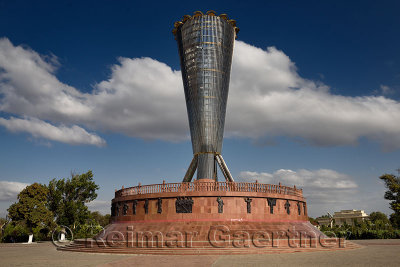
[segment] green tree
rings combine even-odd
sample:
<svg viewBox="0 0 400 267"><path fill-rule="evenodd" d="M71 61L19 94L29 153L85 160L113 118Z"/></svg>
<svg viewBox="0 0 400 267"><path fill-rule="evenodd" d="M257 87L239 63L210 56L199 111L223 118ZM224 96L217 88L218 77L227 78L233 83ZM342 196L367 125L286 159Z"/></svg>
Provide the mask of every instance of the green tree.
<svg viewBox="0 0 400 267"><path fill-rule="evenodd" d="M18 202L14 203L8 208L8 212L9 216L12 221L14 226L17 224L21 226L24 225L34 234L36 234L44 228L51 226L53 219L53 213L48 209L47 204L47 200L48 190L46 186L38 183L33 184L28 186L24 189L18 194Z"/></svg>
<svg viewBox="0 0 400 267"><path fill-rule="evenodd" d="M385 229L386 227L391 225L391 224L388 218L384 213L378 211L376 212L372 212L369 216L369 221L373 224L374 224L376 229Z"/></svg>
<svg viewBox="0 0 400 267"><path fill-rule="evenodd" d="M391 209L396 213L400 213L400 177L396 177L395 175L389 174L385 174L380 177L380 179L384 181L386 188L388 189L385 193L384 198L388 200L391 200L390 205Z"/></svg>
<svg viewBox="0 0 400 267"><path fill-rule="evenodd" d="M25 242L28 240L28 236L31 232L23 221L18 221L9 223L4 227L3 232L2 241L7 242ZM37 239L38 241L38 236L36 233L34 236L36 241Z"/></svg>
<svg viewBox="0 0 400 267"><path fill-rule="evenodd" d="M400 213L392 213L390 216L390 221L393 227L398 228L396 229L400 229Z"/></svg>
<svg viewBox="0 0 400 267"><path fill-rule="evenodd" d="M90 218L96 222L98 224L103 227L107 226L110 222L110 218L111 218L110 214L102 215L100 212L96 211L95 211L90 213Z"/></svg>
<svg viewBox="0 0 400 267"><path fill-rule="evenodd" d="M48 187L48 201L50 210L54 213L56 222L60 225L72 226L75 230L76 224L84 224L89 217L90 213L86 205L85 204L94 200L97 196L96 190L100 187L94 183L92 170L91 170L83 174L73 174L70 179L51 180Z"/></svg>
<svg viewBox="0 0 400 267"><path fill-rule="evenodd" d="M391 209L395 212L394 213L390 215L390 221L394 227L399 228L400 228L400 177L396 176L392 174L385 174L380 177L380 179L384 181L385 185L385 186L388 190L385 193L384 198L388 200L391 200L390 205Z"/></svg>
<svg viewBox="0 0 400 267"><path fill-rule="evenodd" d="M0 229L4 228L3 227L7 222L8 221L4 218L0 218Z"/></svg>
<svg viewBox="0 0 400 267"><path fill-rule="evenodd" d="M6 227L7 221L6 219L2 218L0 218L0 242L2 241L3 237L4 228Z"/></svg>

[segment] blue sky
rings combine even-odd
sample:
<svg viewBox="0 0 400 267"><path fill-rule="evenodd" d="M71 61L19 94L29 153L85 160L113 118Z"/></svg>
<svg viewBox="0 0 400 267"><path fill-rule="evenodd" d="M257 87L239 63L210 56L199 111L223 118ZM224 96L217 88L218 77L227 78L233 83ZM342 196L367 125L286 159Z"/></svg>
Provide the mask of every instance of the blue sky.
<svg viewBox="0 0 400 267"><path fill-rule="evenodd" d="M378 177L385 172L394 173L399 166L400 150L400 52L400 19L397 14L400 4L396 1L271 1L265 3L224 1L180 4L124 1L0 1L0 216L4 216L9 205L23 186L35 182L47 183L51 178L67 178L71 172L85 172L91 168L100 187L98 199L91 208L107 212L116 187L153 183L181 181L192 155L176 44L171 32L174 22L196 10L206 11L211 9L237 20L240 30L234 52L223 155L236 180L288 184L303 187L309 203L309 213L313 216L341 209L363 209L369 212L377 210L389 213L388 204L383 198L384 188Z"/></svg>

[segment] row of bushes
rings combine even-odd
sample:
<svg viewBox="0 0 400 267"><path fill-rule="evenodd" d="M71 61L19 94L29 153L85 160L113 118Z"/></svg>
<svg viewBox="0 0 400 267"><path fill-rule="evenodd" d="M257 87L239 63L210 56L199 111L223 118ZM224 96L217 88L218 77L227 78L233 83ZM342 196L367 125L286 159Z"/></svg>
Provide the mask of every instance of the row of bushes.
<svg viewBox="0 0 400 267"><path fill-rule="evenodd" d="M57 228L51 229L46 227L42 228L38 228L30 230L25 224L21 223L9 223L4 227L2 232L0 236L0 241L9 243L20 242L27 242L30 234L32 233L34 237L34 241L51 241L53 232ZM73 231L73 239L81 238L85 238L92 237L102 231L103 227L99 225L87 224L77 225L75 228L70 230ZM67 232L68 238L70 238L70 234L68 230Z"/></svg>
<svg viewBox="0 0 400 267"><path fill-rule="evenodd" d="M346 231L342 230L334 231L336 230L331 231L338 237L342 237L350 240L365 239L400 239L400 230L382 230L360 229L354 229L352 230L348 230Z"/></svg>

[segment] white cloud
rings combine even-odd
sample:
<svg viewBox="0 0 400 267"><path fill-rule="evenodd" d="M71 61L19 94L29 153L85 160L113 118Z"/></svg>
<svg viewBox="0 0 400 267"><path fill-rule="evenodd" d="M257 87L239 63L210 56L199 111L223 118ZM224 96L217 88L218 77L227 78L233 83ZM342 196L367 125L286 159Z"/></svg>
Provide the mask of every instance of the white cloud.
<svg viewBox="0 0 400 267"><path fill-rule="evenodd" d="M4 126L9 130L13 132L28 132L33 136L39 138L43 138L75 145L82 144L87 144L99 146L104 146L106 142L101 138L95 134L88 133L86 130L76 125L72 125L71 127L67 127L63 125L57 127L48 123L35 118L27 118L21 119L12 117L9 119L0 118L0 125Z"/></svg>
<svg viewBox="0 0 400 267"><path fill-rule="evenodd" d="M0 111L22 117L36 118L50 124L70 126L79 125L93 131L114 132L146 139L158 139L170 141L180 141L188 138L188 125L180 70L175 71L165 64L150 58L120 58L118 64L114 65L109 79L99 82L91 93L84 93L59 81L54 74L58 64L54 56L46 58L29 49L11 44L7 38L0 40ZM226 123L226 135L261 140L281 136L285 136L322 146L339 145L355 145L362 136L377 141L387 150L400 148L400 125L392 122L400 121L400 102L381 96L369 96L351 97L331 94L327 85L305 79L298 75L295 64L281 51L273 47L263 50L237 40L235 47L232 69L231 82Z"/></svg>
<svg viewBox="0 0 400 267"><path fill-rule="evenodd" d="M112 67L112 74L109 80L103 81L96 86L96 90L88 100L89 106L93 107L93 117L85 122L92 128L122 133L129 136L147 139L160 139L172 141L180 141L188 138L188 123L183 92L181 73L180 71L173 71L170 67L165 64L149 58L132 59L124 58L119 58L119 64Z"/></svg>
<svg viewBox="0 0 400 267"><path fill-rule="evenodd" d="M16 200L18 195L25 187L29 185L29 184L17 182L4 181L0 181L0 201L14 201Z"/></svg>
<svg viewBox="0 0 400 267"><path fill-rule="evenodd" d="M341 209L350 209L354 208L359 209L361 205L359 199L363 197L358 193L358 186L350 176L329 169L309 170L301 169L296 171L283 169L281 169L271 173L246 171L242 171L239 175L239 181L254 182L257 180L261 183L276 184L280 182L284 185L297 187L303 189L303 193L307 200L310 214L314 216L325 214L326 211L337 211ZM349 207L349 203L354 206Z"/></svg>
<svg viewBox="0 0 400 267"><path fill-rule="evenodd" d="M393 121L400 119L400 103L387 98L370 96L358 97L349 97L331 94L328 87L299 77L294 65L286 55L281 51L271 48L265 51L241 42L237 42L232 68L232 83L227 115L227 134L243 137L259 138L283 135L295 138L301 138L315 145L355 145L360 137L367 137L378 141L387 149L400 148L400 125L394 125ZM243 62L251 62L251 67Z"/></svg>
<svg viewBox="0 0 400 267"><path fill-rule="evenodd" d="M301 169L297 171L286 169L280 169L271 174L263 172L259 173L257 172L245 171L241 171L239 175L240 179L256 181L257 180L262 183L276 183L281 182L285 184L293 186L294 185L301 187L306 187L314 190L329 189L329 190L334 189L352 189L357 188L357 185L348 175L339 173L333 170L328 169L310 170Z"/></svg>
<svg viewBox="0 0 400 267"><path fill-rule="evenodd" d="M389 95L395 93L395 90L386 85L380 85L380 89L382 94L385 95Z"/></svg>
<svg viewBox="0 0 400 267"><path fill-rule="evenodd" d="M57 60L54 56L48 57L41 56L34 51L20 46L15 46L5 37L0 40L0 72L0 92L2 95L0 102L0 110L15 114L28 116L57 121L67 122L70 120L75 121L77 117L88 117L91 110L87 105L86 100L86 95L72 87L64 84L59 81L54 74L57 68L58 64Z"/></svg>

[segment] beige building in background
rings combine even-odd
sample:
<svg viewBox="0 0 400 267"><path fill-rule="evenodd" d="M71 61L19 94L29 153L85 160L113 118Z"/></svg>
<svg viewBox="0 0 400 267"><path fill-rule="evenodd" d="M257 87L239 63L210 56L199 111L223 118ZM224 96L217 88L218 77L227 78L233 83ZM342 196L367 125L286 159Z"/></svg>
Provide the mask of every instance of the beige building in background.
<svg viewBox="0 0 400 267"><path fill-rule="evenodd" d="M316 219L320 226L324 225L330 227L332 227L332 225L336 225L341 226L346 223L348 225L349 225L353 226L355 221L360 222L364 221L364 220L369 218L369 215L364 212L364 210L356 210L352 209L354 210L342 210L339 212L334 212L333 216L329 218L318 218Z"/></svg>
<svg viewBox="0 0 400 267"><path fill-rule="evenodd" d="M337 225L341 226L345 223L349 225L354 225L354 221L360 222L364 221L364 220L369 218L369 215L364 212L364 210L356 210L352 209L354 210L342 210L339 212L335 212L333 218L334 220L334 224Z"/></svg>

